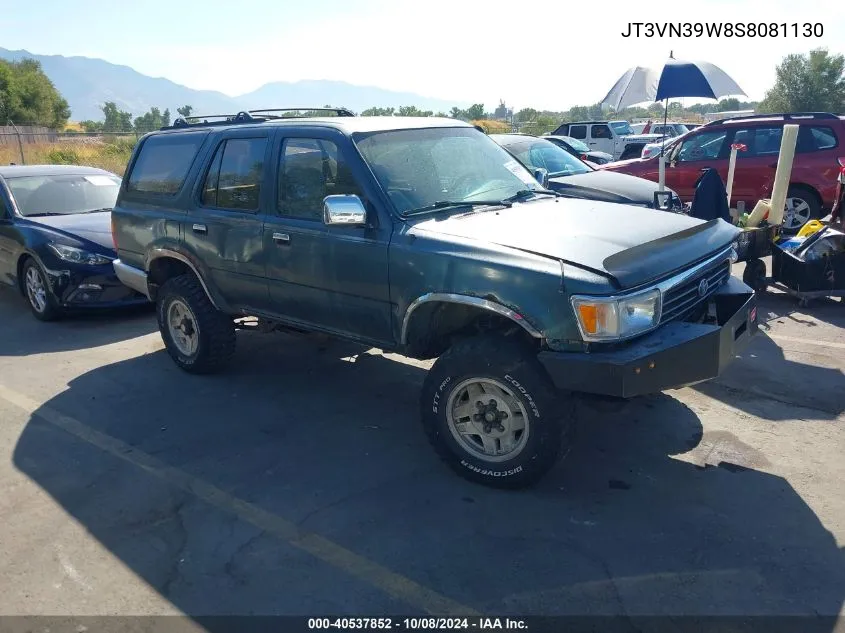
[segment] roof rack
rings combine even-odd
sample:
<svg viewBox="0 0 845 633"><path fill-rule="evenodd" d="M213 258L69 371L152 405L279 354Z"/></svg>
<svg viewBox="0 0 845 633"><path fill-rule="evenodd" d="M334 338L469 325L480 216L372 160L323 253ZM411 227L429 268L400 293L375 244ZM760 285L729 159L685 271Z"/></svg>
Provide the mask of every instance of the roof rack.
<svg viewBox="0 0 845 633"><path fill-rule="evenodd" d="M767 119L782 117L785 120L820 119L838 119L837 115L831 113L821 112L797 112L795 113L773 113L767 114L741 115L734 116L705 123L702 127L721 124L727 121L736 120L744 120Z"/></svg>
<svg viewBox="0 0 845 633"><path fill-rule="evenodd" d="M275 120L287 118L297 118L294 113L298 112L305 113L305 116L314 116L309 113L324 112L334 112L337 117L349 117L356 116L355 113L345 108L324 107L318 108L304 107L302 108L272 108L240 111L235 114L194 115L186 117L179 117L169 126L165 126L159 129L164 130L197 126L197 127L218 126L253 123L260 123L270 120Z"/></svg>

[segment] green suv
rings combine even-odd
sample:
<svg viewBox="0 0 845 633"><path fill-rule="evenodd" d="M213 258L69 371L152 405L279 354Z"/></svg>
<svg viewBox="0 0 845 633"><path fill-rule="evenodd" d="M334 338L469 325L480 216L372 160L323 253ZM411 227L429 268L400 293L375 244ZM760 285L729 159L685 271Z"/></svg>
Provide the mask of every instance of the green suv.
<svg viewBox="0 0 845 633"><path fill-rule="evenodd" d="M521 487L535 482L552 467L560 453L570 418L563 404L577 392L629 397L696 383L717 376L757 330L754 292L731 275L737 229L721 220L705 222L678 214L625 205L560 197L542 186L542 174L531 174L484 133L461 121L439 118L357 117L342 109L304 118L270 110L243 113L217 121L183 121L143 137L132 154L112 217L117 259L113 266L121 282L155 300L161 336L174 363L191 373L221 370L235 354L236 330L247 327L327 334L419 359L437 358L421 391L421 417L427 435L441 457L466 478L501 487Z"/></svg>

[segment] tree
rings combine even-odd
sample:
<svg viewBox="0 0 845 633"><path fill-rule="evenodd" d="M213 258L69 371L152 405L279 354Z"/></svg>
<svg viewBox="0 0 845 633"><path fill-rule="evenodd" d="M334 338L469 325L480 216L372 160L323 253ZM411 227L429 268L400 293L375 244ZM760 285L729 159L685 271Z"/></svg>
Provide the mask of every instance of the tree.
<svg viewBox="0 0 845 633"><path fill-rule="evenodd" d="M475 120L484 119L486 115L484 108L484 104L480 103L476 103L469 107L466 111L466 115L469 120Z"/></svg>
<svg viewBox="0 0 845 633"><path fill-rule="evenodd" d="M103 132L126 133L132 132L133 128L132 123L132 117L130 112L121 111L114 102L106 102L100 107L104 115Z"/></svg>
<svg viewBox="0 0 845 633"><path fill-rule="evenodd" d="M398 115L401 116L428 117L433 116L433 111L429 110L424 111L419 109L415 106L402 106L399 108Z"/></svg>
<svg viewBox="0 0 845 633"><path fill-rule="evenodd" d="M90 120L80 121L80 125L85 132L90 134L102 132L104 126L103 122L96 121Z"/></svg>
<svg viewBox="0 0 845 633"><path fill-rule="evenodd" d="M0 123L5 124L10 120L17 123L39 125L55 128L63 128L70 117L69 105L43 71L39 62L31 58L15 62L0 60Z"/></svg>
<svg viewBox="0 0 845 633"><path fill-rule="evenodd" d="M759 108L762 112L786 112L816 111L838 113L845 111L845 56L839 54L831 56L826 49L813 49L808 55L794 54L786 56L777 68L775 85L767 92Z"/></svg>
<svg viewBox="0 0 845 633"><path fill-rule="evenodd" d="M152 107L150 111L134 119L134 128L136 133L141 134L156 130L170 125L170 110L166 108L163 114L158 107Z"/></svg>
<svg viewBox="0 0 845 633"><path fill-rule="evenodd" d="M530 108L524 108L520 110L515 114L514 119L517 122L528 122L536 120L540 113L536 109Z"/></svg>
<svg viewBox="0 0 845 633"><path fill-rule="evenodd" d="M720 101L717 105L717 111L722 112L732 111L736 111L740 109L740 103L739 99L735 98L728 98Z"/></svg>
<svg viewBox="0 0 845 633"><path fill-rule="evenodd" d="M181 117L186 118L190 117L193 111L193 107L190 105L184 105L184 106L177 108L177 112Z"/></svg>

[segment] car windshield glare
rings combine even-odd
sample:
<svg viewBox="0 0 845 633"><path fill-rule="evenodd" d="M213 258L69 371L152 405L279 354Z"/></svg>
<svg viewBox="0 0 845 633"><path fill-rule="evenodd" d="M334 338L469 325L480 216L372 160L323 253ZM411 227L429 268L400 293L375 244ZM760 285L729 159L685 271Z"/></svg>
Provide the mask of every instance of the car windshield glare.
<svg viewBox="0 0 845 633"><path fill-rule="evenodd" d="M59 175L24 176L12 177L5 179L21 216L56 215L69 215L113 208L116 201L121 181L117 176L106 174L63 174Z"/></svg>
<svg viewBox="0 0 845 633"><path fill-rule="evenodd" d="M578 152L586 153L591 151L589 147L583 142L577 139L570 137L563 137L565 142L574 150Z"/></svg>
<svg viewBox="0 0 845 633"><path fill-rule="evenodd" d="M373 132L355 135L353 139L364 159L400 214L427 207L441 201L465 201L500 200L509 198L527 189L542 190L541 186L527 169L485 134L473 128L446 127Z"/></svg>
<svg viewBox="0 0 845 633"><path fill-rule="evenodd" d="M531 141L516 143L510 146L506 146L523 164L532 169L541 168L546 169L551 177L588 173L591 169L584 163L565 150L553 143L544 139L536 139Z"/></svg>
<svg viewBox="0 0 845 633"><path fill-rule="evenodd" d="M613 129L618 135L631 135L635 134L634 130L633 130L628 122L623 121L619 122L611 122L610 125Z"/></svg>

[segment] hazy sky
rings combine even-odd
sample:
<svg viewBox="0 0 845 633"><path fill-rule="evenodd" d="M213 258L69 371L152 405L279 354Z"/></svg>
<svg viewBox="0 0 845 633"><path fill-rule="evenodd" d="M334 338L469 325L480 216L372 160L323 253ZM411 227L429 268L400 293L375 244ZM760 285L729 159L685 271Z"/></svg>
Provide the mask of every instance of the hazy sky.
<svg viewBox="0 0 845 633"><path fill-rule="evenodd" d="M839 53L845 52L845 9L839 0L764 0L640 2L609 0L598 2L547 2L432 0L251 0L241 3L188 0L172 3L88 0L23 2L19 0L0 0L0 46L39 53L97 57L198 89L215 89L234 96L275 80L331 79L495 106L500 98L518 108L528 106L558 110L599 101L629 65L660 65L672 49L678 59L705 59L723 68L755 100L773 83L775 66L784 55L822 46ZM622 38L630 22L714 22L821 23L824 33L822 38L790 36L774 38Z"/></svg>

